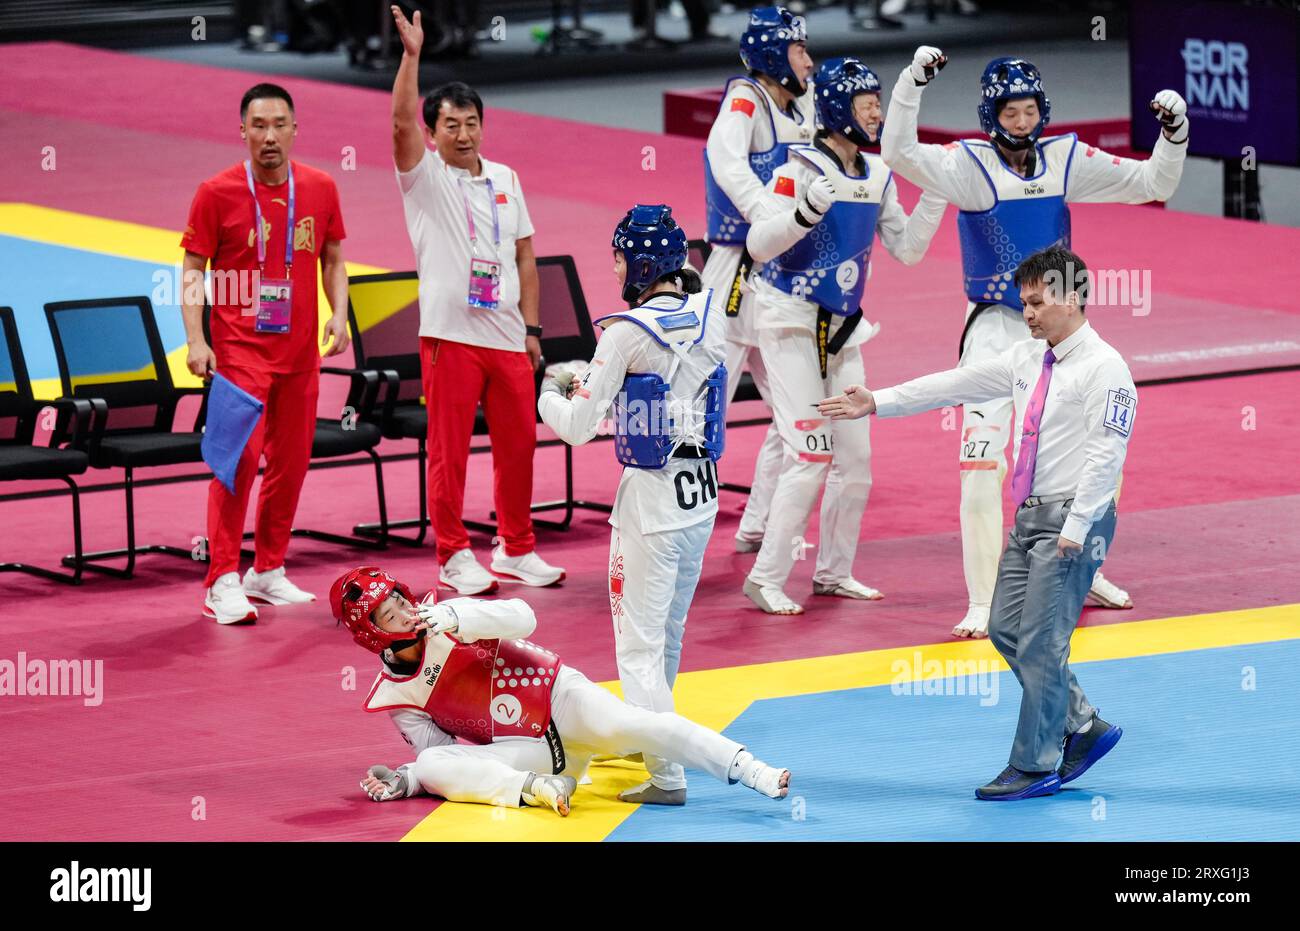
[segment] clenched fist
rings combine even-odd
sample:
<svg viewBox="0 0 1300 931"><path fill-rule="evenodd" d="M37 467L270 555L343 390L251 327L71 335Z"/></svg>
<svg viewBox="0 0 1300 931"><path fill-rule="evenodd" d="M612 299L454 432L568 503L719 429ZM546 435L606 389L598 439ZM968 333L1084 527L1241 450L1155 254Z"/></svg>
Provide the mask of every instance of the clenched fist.
<svg viewBox="0 0 1300 931"><path fill-rule="evenodd" d="M1186 140L1189 130L1186 115L1187 106L1183 97L1174 90L1166 89L1157 93L1149 106L1163 126L1166 137L1172 142L1178 143Z"/></svg>
<svg viewBox="0 0 1300 931"><path fill-rule="evenodd" d="M908 70L917 85L923 86L929 83L946 64L947 58L938 48L927 46L922 46L917 48L912 62Z"/></svg>

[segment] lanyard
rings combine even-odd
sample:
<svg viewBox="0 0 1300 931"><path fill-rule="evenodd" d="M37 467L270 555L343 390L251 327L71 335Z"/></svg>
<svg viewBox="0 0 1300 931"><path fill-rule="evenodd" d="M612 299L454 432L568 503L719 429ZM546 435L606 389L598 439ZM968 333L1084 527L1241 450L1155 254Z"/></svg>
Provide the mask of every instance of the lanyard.
<svg viewBox="0 0 1300 931"><path fill-rule="evenodd" d="M293 259L293 238L295 211L295 187L292 167L290 163L288 174L288 200L285 245L285 260L286 276L290 277ZM254 201L259 268L263 272L266 259L266 246L262 214L256 194L251 166L251 161L245 161L246 175L249 189Z"/></svg>
<svg viewBox="0 0 1300 931"><path fill-rule="evenodd" d="M498 207L494 186L490 178L485 178L491 206L494 226L493 241L494 245L500 247L500 231ZM465 183L462 179L459 184L466 215L471 244L476 246L477 240L476 229L472 214L468 195L465 190Z"/></svg>

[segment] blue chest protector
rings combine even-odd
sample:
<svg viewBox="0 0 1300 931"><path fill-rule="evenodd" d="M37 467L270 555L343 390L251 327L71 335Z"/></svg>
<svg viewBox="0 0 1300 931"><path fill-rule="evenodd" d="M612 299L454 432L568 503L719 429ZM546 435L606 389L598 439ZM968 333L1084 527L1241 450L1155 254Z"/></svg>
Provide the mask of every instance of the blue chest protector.
<svg viewBox="0 0 1300 931"><path fill-rule="evenodd" d="M982 212L959 211L958 224L965 294L973 303L990 302L1020 311L1024 310L1014 279L1015 269L1024 258L1053 244L1070 245L1070 215L1065 198L1075 138L1073 134L1045 139L1035 149L1041 170L1031 178L1022 177L1005 166L990 143L962 141L962 147L982 171L995 197L995 206Z"/></svg>
<svg viewBox="0 0 1300 931"><path fill-rule="evenodd" d="M814 303L838 316L850 316L856 313L862 300L881 202L893 176L878 157L864 154L867 174L861 177L846 175L837 161L816 148L800 146L791 149L791 159L799 158L830 179L836 187L835 201L820 222L790 249L763 265L760 272L764 280L794 297Z"/></svg>
<svg viewBox="0 0 1300 931"><path fill-rule="evenodd" d="M763 104L757 106L765 111L775 142L772 147L764 151L749 153L749 167L764 185L769 182L774 171L787 161L787 154L791 145L809 141L813 135L811 97L800 98L795 105L795 112L809 114L797 120L782 112L774 112L770 98L756 81L748 77L737 77L730 80L725 88L722 105L726 105L727 97L733 84L739 81L754 85ZM715 179L706 147L704 154L707 227L706 239L713 244L744 245L749 228L749 224ZM796 109L804 103L804 111Z"/></svg>
<svg viewBox="0 0 1300 931"><path fill-rule="evenodd" d="M683 399L672 397L672 382L682 360L693 353L704 352L700 346L706 330L712 290L688 296L676 307L639 307L601 317L594 322L603 326L615 320L626 320L638 326L660 345L672 350L675 356L667 379L657 373L628 373L614 405L616 459L629 468L663 469L679 446L688 444L698 446L714 463L722 457L725 444L725 427L727 371L724 363L718 363L704 381L695 398Z"/></svg>

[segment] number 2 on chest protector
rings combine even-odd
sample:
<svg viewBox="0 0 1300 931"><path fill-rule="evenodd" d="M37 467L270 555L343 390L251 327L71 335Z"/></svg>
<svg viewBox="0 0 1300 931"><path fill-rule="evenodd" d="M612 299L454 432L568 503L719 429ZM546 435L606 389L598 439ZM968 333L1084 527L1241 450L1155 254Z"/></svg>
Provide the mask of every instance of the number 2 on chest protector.
<svg viewBox="0 0 1300 931"><path fill-rule="evenodd" d="M674 484L678 506L683 510L691 510L717 497L717 482L715 465L712 460L704 459L699 466L683 468L674 478Z"/></svg>

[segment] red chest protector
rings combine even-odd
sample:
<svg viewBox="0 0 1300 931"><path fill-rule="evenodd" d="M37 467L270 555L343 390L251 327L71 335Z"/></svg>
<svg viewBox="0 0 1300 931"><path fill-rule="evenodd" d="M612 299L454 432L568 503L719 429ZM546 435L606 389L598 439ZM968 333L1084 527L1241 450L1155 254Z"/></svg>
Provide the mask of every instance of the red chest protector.
<svg viewBox="0 0 1300 931"><path fill-rule="evenodd" d="M442 731L477 744L486 744L502 738L542 738L550 723L552 689L561 664L557 655L525 640L480 640L468 645L444 633L426 637L421 668L412 676L400 678L381 670L363 706L370 713L405 708L427 712Z"/></svg>

